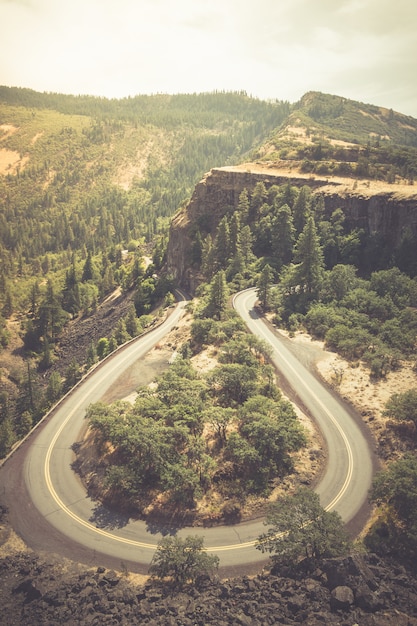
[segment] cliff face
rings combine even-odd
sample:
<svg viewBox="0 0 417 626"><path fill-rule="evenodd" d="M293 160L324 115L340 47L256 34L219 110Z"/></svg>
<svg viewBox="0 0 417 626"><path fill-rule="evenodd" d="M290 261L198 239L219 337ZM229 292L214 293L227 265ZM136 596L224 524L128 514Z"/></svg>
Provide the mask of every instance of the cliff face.
<svg viewBox="0 0 417 626"><path fill-rule="evenodd" d="M233 208L237 208L240 194L245 188L250 194L257 183L262 181L267 189L274 185L289 184L300 187L308 184L314 194L320 194L324 197L325 213L329 216L337 207L343 210L346 220L346 229L362 228L368 236L377 234L386 249L393 250L399 245L406 230L417 238L417 191L413 186L394 184L390 185L376 181L357 181L350 179L320 177L301 174L297 171L281 167L250 163L246 165L213 169L197 184L189 204L174 216L171 225L167 257L168 271L181 286L193 292L198 283L198 277L192 267L192 255L193 239L198 229L205 234L214 233L221 218Z"/></svg>

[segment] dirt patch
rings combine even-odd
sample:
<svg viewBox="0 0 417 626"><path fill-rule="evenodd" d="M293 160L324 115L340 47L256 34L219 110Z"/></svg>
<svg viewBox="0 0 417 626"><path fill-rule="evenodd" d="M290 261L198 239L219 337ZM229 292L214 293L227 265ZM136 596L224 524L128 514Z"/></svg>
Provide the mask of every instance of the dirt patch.
<svg viewBox="0 0 417 626"><path fill-rule="evenodd" d="M0 131L2 132L2 136L0 136L0 140L4 140L8 137L15 133L18 129L19 128L10 124L1 124L0 127Z"/></svg>
<svg viewBox="0 0 417 626"><path fill-rule="evenodd" d="M43 131L38 133L31 139L31 143L32 145L36 143L36 141L44 135L44 133Z"/></svg>
<svg viewBox="0 0 417 626"><path fill-rule="evenodd" d="M112 403L118 400L125 400L133 403L137 395L137 391L139 387L144 387L151 384L154 379L165 371L173 354L172 349L167 348L157 347L150 351L144 358L136 362L133 367L118 378L109 389L103 398L103 402L108 403Z"/></svg>
<svg viewBox="0 0 417 626"><path fill-rule="evenodd" d="M21 157L18 152L5 149L0 149L0 174L5 175L9 173L15 175L18 169L23 169L26 164L29 160L29 156Z"/></svg>
<svg viewBox="0 0 417 626"><path fill-rule="evenodd" d="M135 181L143 179L151 161L157 161L161 166L166 164L166 158L160 146L168 140L160 132L157 137L140 143L140 147L136 151L136 153L126 160L124 164L120 167L115 178L115 183L124 189L129 190Z"/></svg>
<svg viewBox="0 0 417 626"><path fill-rule="evenodd" d="M417 191L415 186L410 184L405 180L400 179L395 183L391 184L384 181L371 179L357 179L338 176L313 174L309 175L301 171L301 162L295 161L283 160L275 161L254 162L223 168L232 171L242 171L254 173L260 173L271 174L281 177L305 179L307 185L307 181L314 181L321 184L320 191L326 193L334 193L336 188L339 195L352 193L359 194L364 197L369 197L374 196L379 193L386 193L393 194L396 199L417 197Z"/></svg>
<svg viewBox="0 0 417 626"><path fill-rule="evenodd" d="M309 344L316 352L316 367L318 372L326 382L334 388L339 394L343 398L353 405L370 429L377 442L385 437L388 420L383 414L387 402L391 396L397 393L402 393L413 388L417 388L417 373L414 367L414 363L403 361L399 369L388 373L385 377L379 380L374 380L370 375L370 370L361 362L348 362L335 353L324 350L324 342L314 340L308 335L304 333L297 333L293 340L299 343ZM391 434L390 443L395 445Z"/></svg>

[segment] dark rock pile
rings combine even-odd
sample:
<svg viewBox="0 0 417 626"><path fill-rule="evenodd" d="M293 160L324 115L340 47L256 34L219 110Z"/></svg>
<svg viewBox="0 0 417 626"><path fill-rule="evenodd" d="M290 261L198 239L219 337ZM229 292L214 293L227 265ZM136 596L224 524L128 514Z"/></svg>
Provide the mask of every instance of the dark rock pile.
<svg viewBox="0 0 417 626"><path fill-rule="evenodd" d="M417 580L403 568L389 566L374 556L353 556L343 559L325 560L311 572L300 572L292 576L269 574L218 581L201 580L198 585L177 591L168 585L150 581L141 586L133 585L127 577L105 569L88 570L74 567L65 569L60 565L46 562L34 555L23 553L0 560L0 623L8 626L99 625L208 626L255 626L305 624L311 626L333 624L343 626L417 626Z"/></svg>

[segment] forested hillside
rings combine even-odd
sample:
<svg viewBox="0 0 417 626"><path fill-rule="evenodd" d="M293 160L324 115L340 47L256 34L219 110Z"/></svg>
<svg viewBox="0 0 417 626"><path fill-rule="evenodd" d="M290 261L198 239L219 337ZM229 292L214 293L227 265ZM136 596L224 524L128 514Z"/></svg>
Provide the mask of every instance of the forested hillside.
<svg viewBox="0 0 417 626"><path fill-rule="evenodd" d="M352 176L394 183L397 178L402 178L412 183L417 174L417 119L389 109L318 92L308 92L293 107L291 113L285 122L261 148L256 156L262 160L284 159L299 163L303 172L328 175Z"/></svg>
<svg viewBox="0 0 417 626"><path fill-rule="evenodd" d="M147 321L146 316L155 304L162 301L170 286L166 281L159 281L155 273L163 264L169 221L174 212L188 199L196 182L213 166L237 162L267 137L285 118L289 111L289 103L260 101L239 93L141 96L119 100L37 93L27 89L0 87L0 341L3 351L0 355L1 378L0 423L1 454L37 420L45 410L78 375L85 363L73 363L69 371L51 374L51 366L56 359L55 348L63 328L72 319L91 314L99 302L116 288L123 293L133 290L134 308L113 337L104 337L100 346L84 346L91 363L140 330ZM146 265L143 260L145 252L153 262ZM12 358L5 359L8 349L13 351Z"/></svg>

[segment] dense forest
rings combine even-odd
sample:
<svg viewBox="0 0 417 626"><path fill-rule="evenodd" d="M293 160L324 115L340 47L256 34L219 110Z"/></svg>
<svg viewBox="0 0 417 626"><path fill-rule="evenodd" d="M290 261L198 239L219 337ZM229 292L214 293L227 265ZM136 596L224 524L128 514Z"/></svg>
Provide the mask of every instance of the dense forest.
<svg viewBox="0 0 417 626"><path fill-rule="evenodd" d="M57 396L75 381L86 362L75 363L65 372L51 374L55 346L62 330L69 320L91 314L102 299L117 287L123 292L133 290L136 319L128 316L121 330L115 329L112 337L104 337L98 348L101 357L146 324L146 315L169 291L170 285L155 274L163 264L170 216L188 199L196 183L211 166L236 162L267 137L289 112L289 104L282 102L264 102L239 93L141 96L120 100L38 93L27 89L0 87L0 343L5 350L17 328L23 341L24 362L19 365L3 362L0 405L1 455L36 422ZM90 363L96 358L94 345L88 358Z"/></svg>

